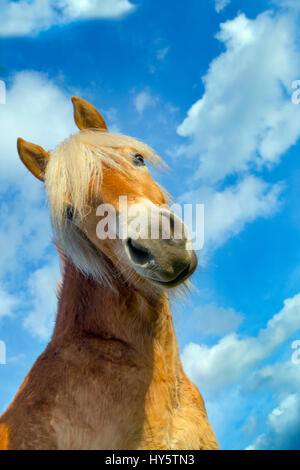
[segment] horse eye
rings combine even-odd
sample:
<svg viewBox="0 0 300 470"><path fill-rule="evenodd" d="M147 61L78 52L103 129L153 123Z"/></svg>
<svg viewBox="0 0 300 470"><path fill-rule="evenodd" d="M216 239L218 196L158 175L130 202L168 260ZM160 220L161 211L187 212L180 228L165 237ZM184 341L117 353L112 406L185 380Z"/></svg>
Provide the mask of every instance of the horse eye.
<svg viewBox="0 0 300 470"><path fill-rule="evenodd" d="M143 166L145 165L143 156L139 154L135 154L134 157L134 161L133 161L136 166Z"/></svg>

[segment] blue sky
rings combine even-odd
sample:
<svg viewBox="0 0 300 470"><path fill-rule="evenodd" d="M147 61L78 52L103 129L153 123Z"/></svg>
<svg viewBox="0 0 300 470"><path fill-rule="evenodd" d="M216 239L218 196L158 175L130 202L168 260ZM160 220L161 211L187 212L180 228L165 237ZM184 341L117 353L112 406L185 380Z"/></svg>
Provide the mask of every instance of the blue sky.
<svg viewBox="0 0 300 470"><path fill-rule="evenodd" d="M84 3L77 0L39 0L16 2L0 0L0 79L6 82L6 105L0 105L0 244L0 338L7 347L7 364L0 365L0 413L10 403L26 373L50 337L56 308L55 285L60 276L56 254L52 245L48 212L42 184L26 172L17 157L15 139L19 136L50 149L74 131L70 98L74 94L91 101L104 116L110 129L137 137L154 147L171 168L170 173L158 175L159 180L179 202L205 203L205 246L199 253L200 266L193 278L195 289L190 300L173 306L177 334L185 369L204 395L209 417L223 449L300 449L300 365L292 362L292 342L300 338L300 329L299 168L300 106L292 103L293 81L300 80L300 45L299 40L300 6L298 0L218 0L192 0L188 2L147 0L89 0Z"/></svg>

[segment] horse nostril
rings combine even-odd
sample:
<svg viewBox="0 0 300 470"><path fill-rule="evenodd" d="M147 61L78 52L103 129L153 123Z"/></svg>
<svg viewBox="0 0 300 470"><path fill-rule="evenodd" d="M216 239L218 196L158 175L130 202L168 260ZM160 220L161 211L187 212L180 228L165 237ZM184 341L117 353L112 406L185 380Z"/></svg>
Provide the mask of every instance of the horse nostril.
<svg viewBox="0 0 300 470"><path fill-rule="evenodd" d="M127 241L127 246L130 256L130 257L133 262L134 263L138 265L144 265L148 263L153 259L153 255L150 253L148 249L130 238L128 238Z"/></svg>

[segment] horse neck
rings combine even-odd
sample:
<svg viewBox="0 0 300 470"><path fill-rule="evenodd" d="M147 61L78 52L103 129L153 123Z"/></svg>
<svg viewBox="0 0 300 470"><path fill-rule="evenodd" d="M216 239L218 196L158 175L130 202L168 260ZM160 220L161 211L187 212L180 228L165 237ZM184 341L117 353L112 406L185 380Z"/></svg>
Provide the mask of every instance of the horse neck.
<svg viewBox="0 0 300 470"><path fill-rule="evenodd" d="M70 261L65 261L65 266L59 298L57 318L52 341L66 341L66 337L71 341L77 336L104 339L115 339L126 344L143 353L152 353L155 344L159 343L159 348L168 349L168 354L177 355L177 345L168 301L165 294L150 296L145 294L132 285L130 285L116 272L114 287L109 287L84 276Z"/></svg>

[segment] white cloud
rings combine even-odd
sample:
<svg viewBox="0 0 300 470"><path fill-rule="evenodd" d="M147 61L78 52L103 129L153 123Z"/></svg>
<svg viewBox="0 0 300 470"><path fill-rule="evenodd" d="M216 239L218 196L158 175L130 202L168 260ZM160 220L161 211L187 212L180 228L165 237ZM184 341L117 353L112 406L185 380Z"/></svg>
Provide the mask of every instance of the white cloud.
<svg viewBox="0 0 300 470"><path fill-rule="evenodd" d="M273 0L272 3L278 6L283 7L289 8L293 10L296 9L300 9L300 5L298 0Z"/></svg>
<svg viewBox="0 0 300 470"><path fill-rule="evenodd" d="M23 165L18 156L16 146L17 137L21 136L48 149L54 147L76 129L73 123L72 103L61 88L44 76L35 72L22 72L15 75L7 91L7 104L0 107L0 125L1 131L0 154L0 206L1 214L0 241L2 248L0 264L0 279L5 277L9 272L17 276L25 267L25 262L30 260L32 267L39 258L44 255L51 242L51 232L48 209L45 203L45 194L43 184L34 178Z"/></svg>
<svg viewBox="0 0 300 470"><path fill-rule="evenodd" d="M284 306L281 311L270 319L265 329L260 330L257 337L239 337L235 332L224 337L216 344L211 347L192 343L188 344L184 349L182 355L183 363L186 371L190 378L199 385L200 389L205 391L216 392L227 386L234 384L241 379L243 375L261 361L269 356L295 332L300 328L300 293L284 301Z"/></svg>
<svg viewBox="0 0 300 470"><path fill-rule="evenodd" d="M257 437L252 445L247 447L248 450L262 450L266 449L271 450L276 450L280 449L291 450L299 449L300 441L300 394L290 394L282 400L278 407L274 408L272 412L269 415L267 420L268 430L267 432Z"/></svg>
<svg viewBox="0 0 300 470"><path fill-rule="evenodd" d="M33 335L43 340L47 340L53 330L55 315L57 307L57 299L56 295L57 282L60 277L59 265L56 259L52 262L31 274L28 283L28 292L30 296L32 307L30 311L26 316L24 323L24 327Z"/></svg>
<svg viewBox="0 0 300 470"><path fill-rule="evenodd" d="M169 51L169 46L167 46L163 48L158 50L156 56L159 61L163 61L164 60L166 56Z"/></svg>
<svg viewBox="0 0 300 470"><path fill-rule="evenodd" d="M0 176L1 182L13 181L18 185L23 185L24 175L28 173L20 162L16 149L16 142L18 137L22 137L26 140L39 144L46 148L52 148L77 129L73 123L72 105L70 99L60 87L43 75L33 71L24 71L16 74L7 89L6 104L0 107L0 125L1 131L0 154ZM30 187L33 180L30 175ZM41 183L35 183L34 187ZM29 178L26 178L28 184Z"/></svg>
<svg viewBox="0 0 300 470"><path fill-rule="evenodd" d="M297 45L298 32L295 12L281 11L275 12L264 12L252 21L242 13L234 19L223 23L217 37L225 46L225 51L212 62L204 79L205 93L189 110L186 118L178 128L178 134L189 138L189 143L182 150L193 156L198 160L198 170L195 174L195 179L201 179L211 183L223 180L227 175L248 172L254 167L258 170L265 166L270 167L279 162L281 156L298 140L300 133L300 107L291 103L292 82L299 77L300 67L300 54Z"/></svg>
<svg viewBox="0 0 300 470"><path fill-rule="evenodd" d="M299 390L300 386L300 365L294 363L291 361L294 350L290 349L290 360L285 362L277 362L273 364L265 366L258 370L253 372L247 379L244 389L248 392L255 392L263 391L267 389L275 391L278 394L286 393L286 390L293 391Z"/></svg>
<svg viewBox="0 0 300 470"><path fill-rule="evenodd" d="M298 78L300 71L300 55L297 45L298 38L297 15L288 9L263 12L255 19L251 20L241 13L234 19L223 23L217 37L224 45L225 49L210 65L207 73L203 80L205 88L203 96L191 106L186 117L177 130L179 134L187 139L177 153L189 156L192 169L192 183L196 189L182 196L181 200L205 204L205 246L206 254L217 248L244 229L247 223L255 221L257 217L267 217L277 212L281 207L280 195L285 185L281 183L269 184L258 176L250 176L254 169L257 174L265 168L271 169L280 162L282 155L296 142L300 135L300 107L292 103L292 82ZM237 182L228 184L228 176L234 176Z"/></svg>
<svg viewBox="0 0 300 470"><path fill-rule="evenodd" d="M35 0L31 1L27 0L22 0L18 2L12 2L9 0L0 0L1 19L0 28L0 37L19 36L24 36L47 29L55 22L56 13L50 0Z"/></svg>
<svg viewBox="0 0 300 470"><path fill-rule="evenodd" d="M47 29L54 25L66 24L73 21L80 20L107 18L115 18L120 17L134 9L134 5L127 0L21 0L17 2L13 2L9 0L0 0L1 19L0 36L4 37L15 36L24 36L39 32Z"/></svg>
<svg viewBox="0 0 300 470"><path fill-rule="evenodd" d="M243 434L246 436L252 435L255 431L257 427L257 418L254 416L252 416L250 415L245 423L242 428Z"/></svg>
<svg viewBox="0 0 300 470"><path fill-rule="evenodd" d="M134 9L134 5L127 0L57 0L55 6L61 8L63 16L70 19L71 21L75 19L108 18L112 18L119 17Z"/></svg>
<svg viewBox="0 0 300 470"><path fill-rule="evenodd" d="M14 296L10 294L0 285L0 319L6 316L11 316L14 310L18 303L18 299Z"/></svg>
<svg viewBox="0 0 300 470"><path fill-rule="evenodd" d="M10 280L12 273L15 284L20 278L19 295L25 315L24 326L32 335L47 340L52 329L57 300L55 294L55 278L59 277L58 261L51 248L51 229L49 219L49 211L45 203L45 193L43 184L33 177L23 165L17 154L16 143L18 135L48 149L53 148L76 129L73 119L72 102L63 89L43 75L35 72L22 72L15 75L7 89L6 105L0 107L1 140L0 145L0 208L1 212L0 243L2 247L0 267L0 279ZM0 289L0 316L9 315L15 306L16 299ZM44 267L35 271L36 265L43 258ZM29 280L26 284L24 270Z"/></svg>
<svg viewBox="0 0 300 470"><path fill-rule="evenodd" d="M181 196L180 200L184 202L204 203L205 207L204 229L205 233L204 251L215 249L224 243L230 238L242 231L246 224L253 221L258 217L268 217L275 213L280 207L279 197L284 186L279 183L273 185L265 183L262 179L252 176L247 176L235 185L226 187L223 191L217 191L210 187L204 186L198 190L187 193Z"/></svg>
<svg viewBox="0 0 300 470"><path fill-rule="evenodd" d="M218 306L213 302L208 304L207 304L200 307L194 312L190 320L193 330L198 330L207 335L214 335L221 336L236 330L242 322L243 316L231 308L226 309Z"/></svg>
<svg viewBox="0 0 300 470"><path fill-rule="evenodd" d="M300 381L300 366L292 361L292 356L289 361L281 362L277 362L265 366L260 369L253 372L247 379L245 384L242 388L242 393L250 397L251 392L255 394L268 391L272 392L278 404L267 417L266 422L267 431L257 437L252 445L248 446L248 449L298 449L300 444L300 397L299 393ZM290 352L291 357L294 351L291 347Z"/></svg>
<svg viewBox="0 0 300 470"><path fill-rule="evenodd" d="M134 98L134 104L136 108L136 109L139 113L143 113L144 110L151 107L155 106L157 102L157 98L152 96L149 90L144 90L136 95Z"/></svg>
<svg viewBox="0 0 300 470"><path fill-rule="evenodd" d="M215 0L215 8L218 13L221 11L229 4L231 0Z"/></svg>

